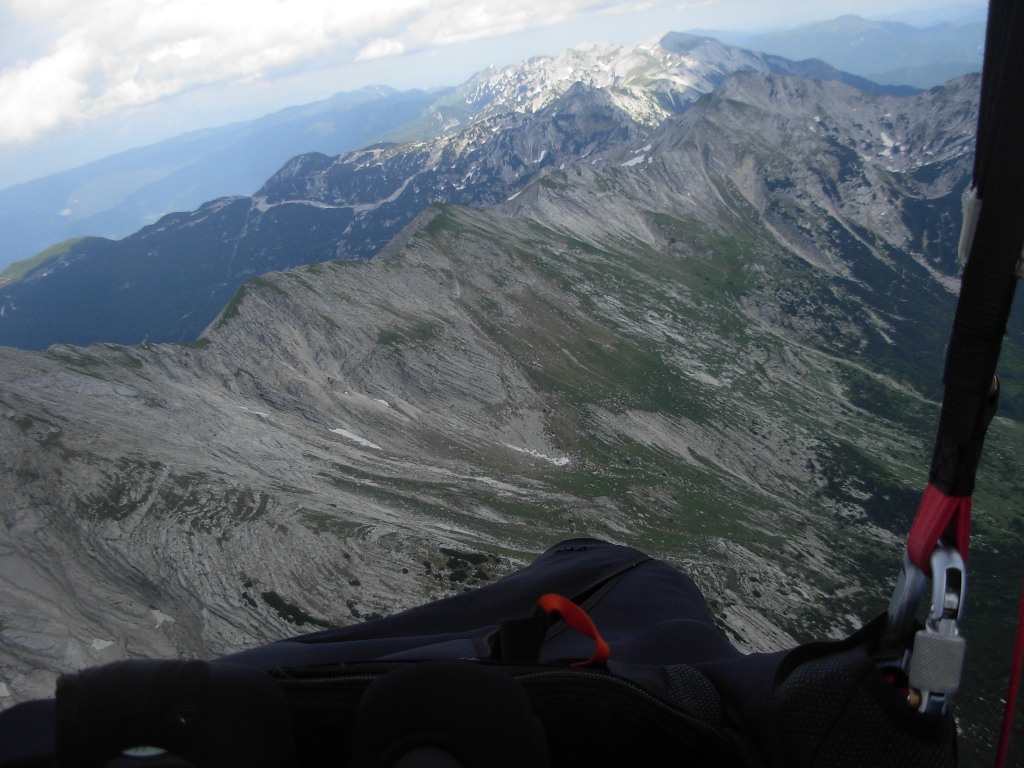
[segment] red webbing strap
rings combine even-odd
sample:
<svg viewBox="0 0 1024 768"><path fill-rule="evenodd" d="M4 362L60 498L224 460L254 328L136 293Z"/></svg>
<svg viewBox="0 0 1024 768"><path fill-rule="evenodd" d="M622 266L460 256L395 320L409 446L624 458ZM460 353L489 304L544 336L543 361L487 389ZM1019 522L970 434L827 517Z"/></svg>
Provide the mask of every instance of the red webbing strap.
<svg viewBox="0 0 1024 768"><path fill-rule="evenodd" d="M965 563L967 559L972 503L971 496L950 496L929 483L921 501L908 538L907 551L912 563L927 576L931 576L931 556L941 538L950 544L955 545Z"/></svg>
<svg viewBox="0 0 1024 768"><path fill-rule="evenodd" d="M1021 597L1019 606L1015 645L1001 729L996 761L997 768L1002 768L1006 764L1016 703L1018 696L1021 673L1024 662L1024 585L1022 585Z"/></svg>
<svg viewBox="0 0 1024 768"><path fill-rule="evenodd" d="M604 663L610 658L611 653L610 648L601 636L592 620L585 611L569 599L554 593L549 593L542 596L538 601L538 606L547 614L558 613L567 625L576 631L594 640L595 648L592 656L588 660L571 664L575 667L591 666Z"/></svg>

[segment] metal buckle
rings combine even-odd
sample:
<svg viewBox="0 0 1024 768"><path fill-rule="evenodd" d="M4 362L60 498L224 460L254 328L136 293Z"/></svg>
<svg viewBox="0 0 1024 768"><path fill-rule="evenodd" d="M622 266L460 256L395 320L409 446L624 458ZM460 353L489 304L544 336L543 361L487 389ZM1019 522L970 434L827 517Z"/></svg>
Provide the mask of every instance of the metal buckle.
<svg viewBox="0 0 1024 768"><path fill-rule="evenodd" d="M928 577L912 563L906 553L888 613L888 624L875 658L879 668L906 673L908 680L908 703L921 712L942 714L948 709L949 697L957 692L962 674L965 646L964 638L959 634L959 624L963 614L966 585L966 569L958 549L940 542L931 556L932 580L932 600L924 628L915 634L911 650L910 636L918 606L927 586Z"/></svg>
<svg viewBox="0 0 1024 768"><path fill-rule="evenodd" d="M966 589L966 573L961 554L953 547L940 546L931 555L931 564L933 572L931 605L925 628L916 634L908 674L910 694L907 700L921 712L941 714L946 712L950 697L959 690L966 648L964 639L959 633L959 625L963 612Z"/></svg>

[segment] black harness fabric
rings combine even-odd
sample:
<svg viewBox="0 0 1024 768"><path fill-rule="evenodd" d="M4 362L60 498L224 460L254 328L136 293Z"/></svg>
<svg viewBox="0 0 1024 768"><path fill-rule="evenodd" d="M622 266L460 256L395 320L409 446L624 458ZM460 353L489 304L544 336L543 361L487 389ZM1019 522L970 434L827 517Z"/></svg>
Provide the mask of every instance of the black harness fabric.
<svg viewBox="0 0 1024 768"><path fill-rule="evenodd" d="M292 638L210 662L128 661L62 677L56 702L31 703L0 714L0 767L54 766L181 766L306 765L370 766L459 764L465 768L522 764L555 765L805 766L809 768L953 766L956 761L952 716L926 716L911 710L870 661L871 650L883 627L879 620L842 642L812 644L770 654L742 654L717 629L699 589L685 574L632 548L581 538L552 547L529 566L496 583L379 620ZM602 667L576 668L568 664L591 656L594 642L558 622L549 625L531 652L518 647L515 660L504 660L498 638L503 623L530 620L539 597L551 591L569 596L587 611L613 652ZM123 749L141 744L166 748L178 756L158 758L117 757Z"/></svg>
<svg viewBox="0 0 1024 768"><path fill-rule="evenodd" d="M905 693L898 690L881 674L871 657L871 652L883 633L886 618L883 614L850 637L842 641L801 646L786 655L777 670L771 708L771 752L774 764L791 768L810 768L814 766L926 766L937 768L954 768L957 764L956 732L952 715L924 715L907 705Z"/></svg>

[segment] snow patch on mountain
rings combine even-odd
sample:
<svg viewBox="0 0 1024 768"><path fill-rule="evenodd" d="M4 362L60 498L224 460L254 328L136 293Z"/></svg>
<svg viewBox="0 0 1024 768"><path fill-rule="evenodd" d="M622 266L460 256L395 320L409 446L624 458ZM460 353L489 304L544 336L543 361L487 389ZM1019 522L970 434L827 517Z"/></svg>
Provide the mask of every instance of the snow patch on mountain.
<svg viewBox="0 0 1024 768"><path fill-rule="evenodd" d="M503 443L506 447L516 452L526 454L538 459L545 461L554 465L563 467L568 465L572 462L568 457L552 457L541 453L533 449L527 449L515 446L508 443Z"/></svg>
<svg viewBox="0 0 1024 768"><path fill-rule="evenodd" d="M712 39L681 35L668 35L660 39L631 46L622 46L605 43L585 43L556 55L532 58L520 64L482 71L460 89L463 103L481 115L491 115L505 111L532 113L542 109L564 94L576 83L606 91L613 103L641 125L655 127L669 116L681 111L700 96L711 91L730 74L739 70L769 71L770 67L765 57L755 53L723 45ZM673 50L685 41L686 52Z"/></svg>
<svg viewBox="0 0 1024 768"><path fill-rule="evenodd" d="M344 428L335 428L330 430L331 432L339 435L363 447L364 447L376 450L382 450L382 447Z"/></svg>

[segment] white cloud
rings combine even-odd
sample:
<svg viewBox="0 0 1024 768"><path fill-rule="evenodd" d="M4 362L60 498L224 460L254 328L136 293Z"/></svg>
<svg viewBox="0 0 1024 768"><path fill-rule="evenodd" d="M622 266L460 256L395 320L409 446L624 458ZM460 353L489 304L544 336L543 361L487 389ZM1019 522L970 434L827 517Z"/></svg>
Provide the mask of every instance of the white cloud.
<svg viewBox="0 0 1024 768"><path fill-rule="evenodd" d="M587 2L583 0L488 0L473 2L434 3L430 13L424 14L409 26L406 34L411 43L410 48L428 45L445 45L511 33L531 28L562 23L583 12L596 11L631 4L615 0L600 0Z"/></svg>
<svg viewBox="0 0 1024 768"><path fill-rule="evenodd" d="M280 76L316 67L316 73L358 62L362 65L391 57L570 21L581 29L588 17L629 19L651 10L665 11L679 30L742 19L747 23L779 23L785 12L852 12L851 5L886 6L930 3L935 0L787 0L769 4L760 0L353 0L0 0L0 148L30 141L68 126L94 125L100 120L144 112L141 108L180 94L210 101L236 83L262 88ZM538 52L523 50L524 57Z"/></svg>
<svg viewBox="0 0 1024 768"><path fill-rule="evenodd" d="M44 41L45 48L0 70L0 142L27 141L50 129L91 120L150 103L190 89L239 81L251 82L273 77L276 71L310 62L340 64L398 55L407 51L476 39L564 21L581 12L621 5L611 0L377 0L357 3L332 0L0 0L22 29L29 28ZM4 32L0 28L0 48L4 47Z"/></svg>
<svg viewBox="0 0 1024 768"><path fill-rule="evenodd" d="M55 53L39 58L24 66L0 73L0 140L23 141L70 118L69 106L81 103L86 93L85 76L89 65L90 55L79 47L67 46Z"/></svg>
<svg viewBox="0 0 1024 768"><path fill-rule="evenodd" d="M392 38L378 38L362 48L354 59L357 61L364 61L391 56L399 55L405 52L405 45L399 40Z"/></svg>
<svg viewBox="0 0 1024 768"><path fill-rule="evenodd" d="M627 4L621 4L602 10L601 13L610 15L614 15L632 13L640 13L656 8L656 3L649 0L639 2L635 2Z"/></svg>

